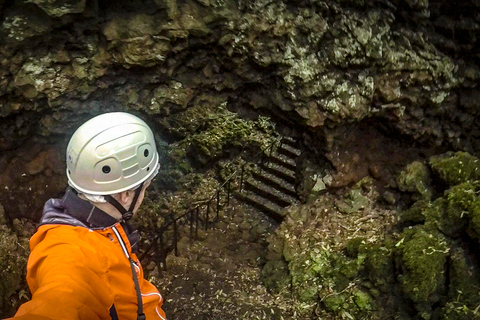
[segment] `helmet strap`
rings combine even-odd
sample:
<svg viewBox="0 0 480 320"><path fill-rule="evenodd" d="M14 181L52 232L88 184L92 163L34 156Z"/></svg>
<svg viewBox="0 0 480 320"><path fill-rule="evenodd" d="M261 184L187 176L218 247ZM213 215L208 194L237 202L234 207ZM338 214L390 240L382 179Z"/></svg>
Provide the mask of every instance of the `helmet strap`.
<svg viewBox="0 0 480 320"><path fill-rule="evenodd" d="M133 211L135 207L141 192L143 188L143 181L135 191L135 194L131 204L129 210L126 210L124 206L118 202L115 198L110 195L108 195L104 196L105 200L115 207L121 214L123 219L121 220L126 221L130 220L133 216Z"/></svg>

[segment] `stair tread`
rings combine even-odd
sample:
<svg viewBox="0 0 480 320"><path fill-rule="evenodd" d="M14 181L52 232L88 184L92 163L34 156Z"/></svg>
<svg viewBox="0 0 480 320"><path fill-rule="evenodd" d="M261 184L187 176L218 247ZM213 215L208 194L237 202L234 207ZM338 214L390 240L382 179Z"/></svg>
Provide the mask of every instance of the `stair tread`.
<svg viewBox="0 0 480 320"><path fill-rule="evenodd" d="M261 210L265 212L274 219L278 221L282 221L286 214L284 208L273 202L261 196L254 193L248 191L244 191L236 194L245 201L252 203L261 208Z"/></svg>
<svg viewBox="0 0 480 320"><path fill-rule="evenodd" d="M277 152L281 152L282 150L287 151L287 152L296 156L300 156L302 152L299 148L292 146L289 144L282 143L280 147L280 148L277 149Z"/></svg>
<svg viewBox="0 0 480 320"><path fill-rule="evenodd" d="M295 171L292 170L284 167L272 162L268 162L268 163L263 165L263 168L267 170L272 170L276 172L281 176L286 176L294 180L295 180L296 176Z"/></svg>
<svg viewBox="0 0 480 320"><path fill-rule="evenodd" d="M266 184L261 181L253 179L249 179L245 182L248 184L252 187L258 190L264 194L269 195L273 198L278 199L278 201L283 203L286 205L298 203L298 199L288 194L270 186ZM272 203L275 200L271 199Z"/></svg>
<svg viewBox="0 0 480 320"><path fill-rule="evenodd" d="M275 152L273 153L272 153L271 157L275 159L277 163L279 162L283 164L285 164L285 166L292 169L296 167L296 162L293 158L281 153Z"/></svg>
<svg viewBox="0 0 480 320"><path fill-rule="evenodd" d="M282 141L286 141L285 142L294 144L297 143L297 139L290 136L282 136Z"/></svg>
<svg viewBox="0 0 480 320"><path fill-rule="evenodd" d="M266 180L272 184L291 193L292 194L296 194L295 185L290 182L267 171L259 167L256 167L253 172L254 176L260 177Z"/></svg>

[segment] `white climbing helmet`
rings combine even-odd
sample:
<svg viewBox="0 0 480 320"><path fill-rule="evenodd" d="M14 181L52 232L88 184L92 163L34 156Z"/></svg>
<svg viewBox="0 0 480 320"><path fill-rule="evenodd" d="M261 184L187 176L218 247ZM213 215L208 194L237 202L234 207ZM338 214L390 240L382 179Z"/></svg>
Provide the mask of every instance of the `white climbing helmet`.
<svg viewBox="0 0 480 320"><path fill-rule="evenodd" d="M89 120L77 129L70 139L67 149L67 175L69 184L79 192L94 195L110 195L133 189L153 177L158 171L160 165L153 134L151 130L145 122L136 116L122 112L113 112L99 115Z"/></svg>

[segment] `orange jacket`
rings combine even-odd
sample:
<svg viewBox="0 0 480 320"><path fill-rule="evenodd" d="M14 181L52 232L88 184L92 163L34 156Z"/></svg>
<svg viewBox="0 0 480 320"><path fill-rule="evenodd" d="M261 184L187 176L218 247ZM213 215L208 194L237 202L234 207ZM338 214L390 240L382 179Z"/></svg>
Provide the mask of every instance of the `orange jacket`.
<svg viewBox="0 0 480 320"><path fill-rule="evenodd" d="M30 319L95 320L112 319L109 310L114 304L119 320L137 319L137 296L128 255L133 259L143 301L143 311L148 319L165 319L165 313L161 308L163 300L156 288L144 279L143 270L136 256L132 251L131 246L124 229L121 223L103 229L95 230L80 226L53 224L42 225L30 241L31 254L27 266L27 281L32 294L32 300L20 306L14 318L18 320Z"/></svg>

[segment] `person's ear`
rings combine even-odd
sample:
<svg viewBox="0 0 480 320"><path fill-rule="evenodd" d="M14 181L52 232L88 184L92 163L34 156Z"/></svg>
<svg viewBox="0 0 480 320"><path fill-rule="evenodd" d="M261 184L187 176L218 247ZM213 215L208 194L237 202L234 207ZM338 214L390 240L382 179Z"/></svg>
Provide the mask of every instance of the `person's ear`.
<svg viewBox="0 0 480 320"><path fill-rule="evenodd" d="M123 206L129 205L133 196L134 192L132 190L129 190L122 192L118 195L120 196L120 201Z"/></svg>

